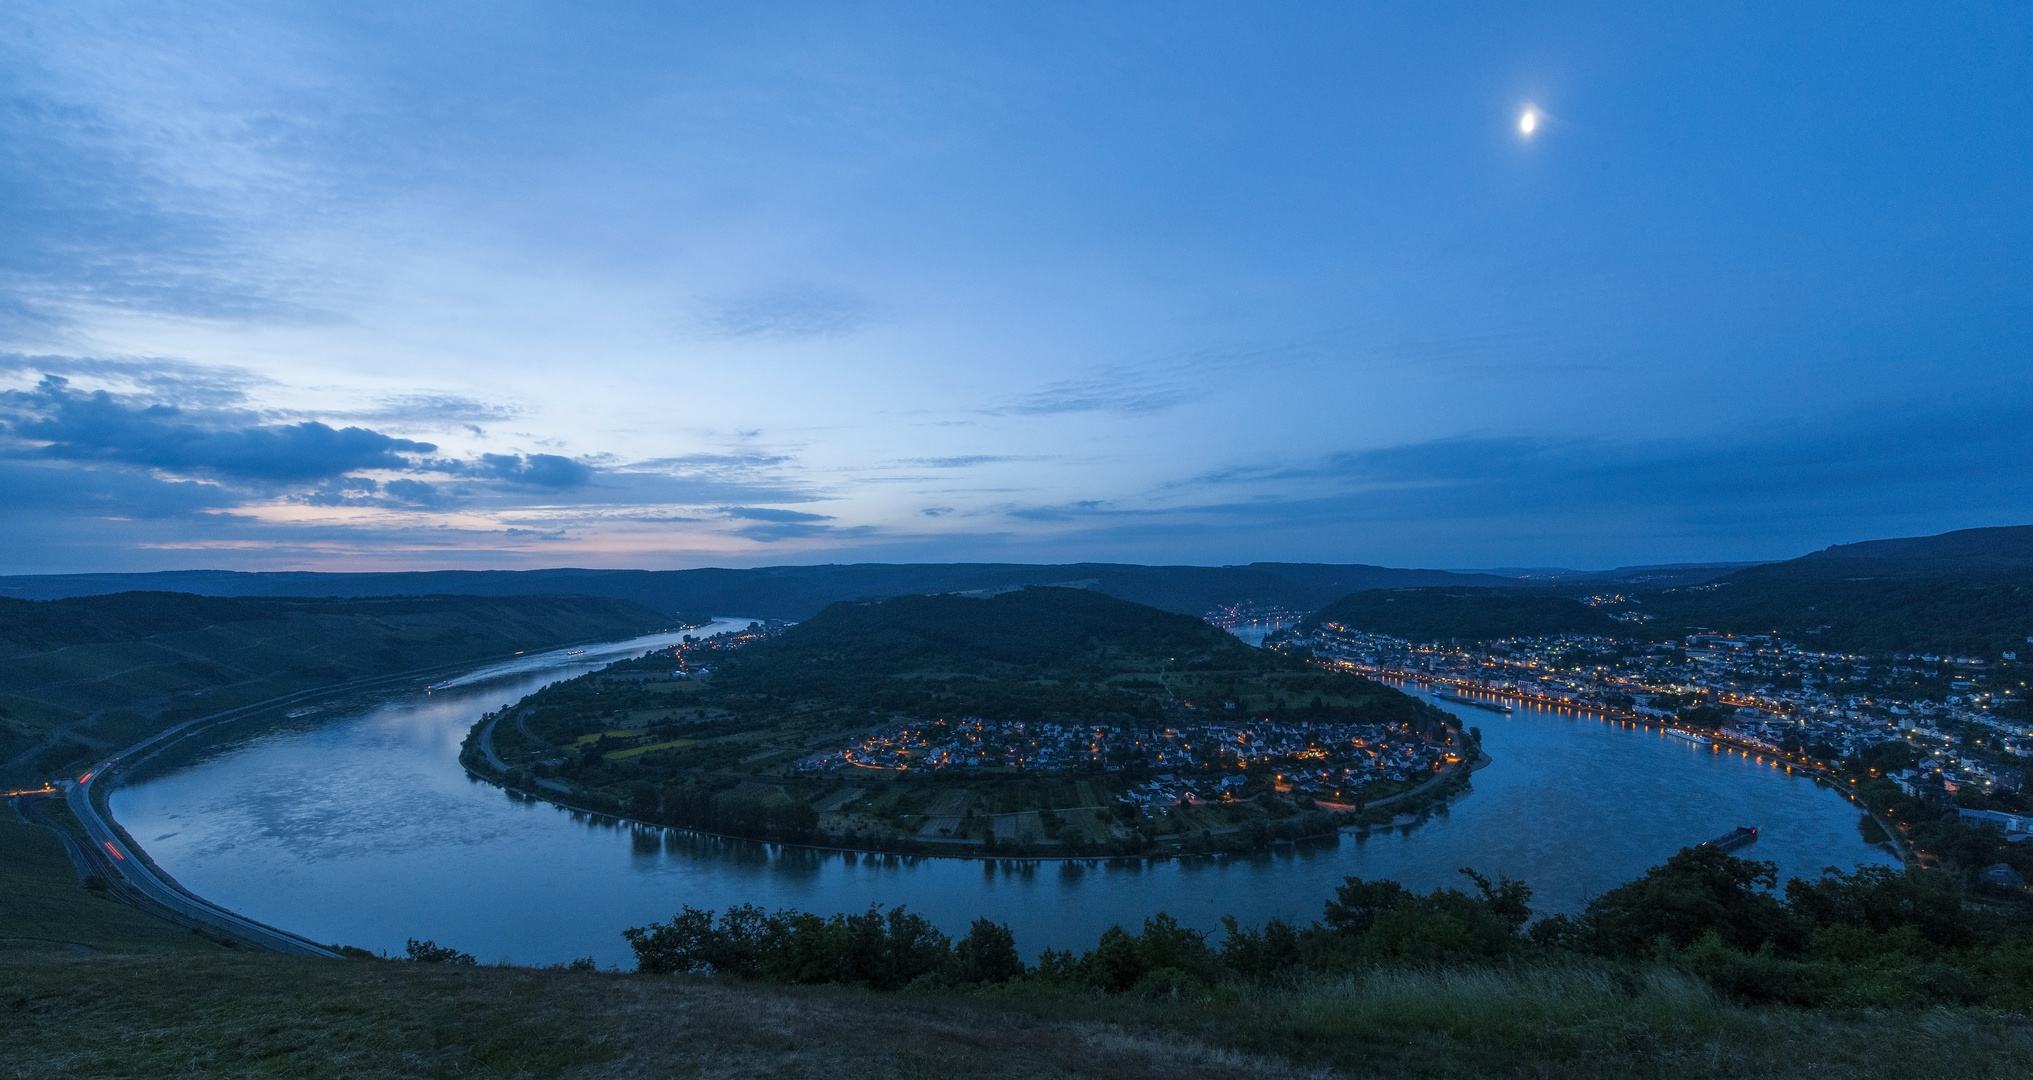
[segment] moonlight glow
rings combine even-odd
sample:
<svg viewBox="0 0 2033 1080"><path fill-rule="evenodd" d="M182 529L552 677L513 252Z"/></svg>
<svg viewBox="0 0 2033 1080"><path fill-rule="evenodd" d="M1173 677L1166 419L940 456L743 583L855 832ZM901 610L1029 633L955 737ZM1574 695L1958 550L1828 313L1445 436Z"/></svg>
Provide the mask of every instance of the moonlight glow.
<svg viewBox="0 0 2033 1080"><path fill-rule="evenodd" d="M1518 120L1518 129L1520 134L1528 137L1534 134L1539 123L1539 115L1536 109L1532 107L1527 107L1521 113Z"/></svg>

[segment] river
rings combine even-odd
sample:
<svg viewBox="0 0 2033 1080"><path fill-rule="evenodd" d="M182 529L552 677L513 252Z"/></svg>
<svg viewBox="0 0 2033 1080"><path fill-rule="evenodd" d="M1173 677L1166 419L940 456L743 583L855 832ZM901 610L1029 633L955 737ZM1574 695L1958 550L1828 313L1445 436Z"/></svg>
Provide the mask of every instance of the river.
<svg viewBox="0 0 2033 1080"><path fill-rule="evenodd" d="M1313 920L1342 877L1394 878L1420 890L1461 883L1458 867L1526 879L1540 911L1569 911L1686 846L1751 823L1761 838L1740 855L1777 862L1783 877L1897 860L1861 840L1858 811L1840 796L1778 766L1589 717L1523 707L1509 716L1442 703L1482 730L1492 764L1474 774L1473 790L1415 825L1251 856L1164 861L996 862L847 854L634 828L519 799L468 777L456 760L460 743L477 717L546 684L674 640L668 635L588 649L583 655L539 654L465 676L444 689L296 719L291 725L220 741L190 763L139 778L111 793L114 815L163 868L196 893L256 919L319 940L400 954L407 938L430 938L492 960L547 964L590 955L604 966L632 963L621 929L668 917L683 904L716 909L743 902L829 913L903 902L957 936L978 915L1009 923L1027 957L1044 948L1089 948L1110 923L1133 925L1160 909L1199 929L1218 930L1220 918ZM746 626L733 619L695 633Z"/></svg>

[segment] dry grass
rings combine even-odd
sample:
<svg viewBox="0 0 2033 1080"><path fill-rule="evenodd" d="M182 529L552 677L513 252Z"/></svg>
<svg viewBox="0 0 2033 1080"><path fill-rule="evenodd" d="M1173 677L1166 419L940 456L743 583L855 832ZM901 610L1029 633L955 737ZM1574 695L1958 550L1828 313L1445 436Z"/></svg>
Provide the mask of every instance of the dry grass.
<svg viewBox="0 0 2033 1080"><path fill-rule="evenodd" d="M1108 1022L1061 1020L958 1002L841 991L792 991L610 974L425 966L379 961L306 961L272 957L17 956L0 959L0 1027L7 1031L0 1067L11 1077L131 1077L199 1073L229 1076L355 1077L440 1076L952 1077L1271 1078L1319 1075L1319 1071L1219 1047L1173 1032L1133 1030Z"/></svg>
<svg viewBox="0 0 2033 1080"><path fill-rule="evenodd" d="M1275 991L1247 990L1196 1003L1110 1004L1119 1023L1161 1023L1221 1045L1327 1066L1350 1074L1451 1080L1495 1076L1661 1080L1688 1076L1762 1078L1829 1076L1906 1080L1913 1078L2022 1078L2033 1074L2033 1022L1977 1010L1873 1012L1744 1007L1721 999L1704 984L1667 968L1619 969L1576 966L1517 970L1389 971Z"/></svg>
<svg viewBox="0 0 2033 1080"><path fill-rule="evenodd" d="M91 956L14 954L0 959L0 1075L22 1078L207 1075L319 1077L474 1076L662 1077L1109 1078L1374 1076L1455 1078L1505 1076L1631 1080L1653 1077L2019 1078L2033 1073L2033 1043L2024 1020L1969 1011L1844 1014L1736 1007L1676 975L1579 971L1389 974L1280 991L1243 991L1204 1001L1141 1002L1029 991L968 996L881 995L846 989L799 989L613 974L222 955Z"/></svg>

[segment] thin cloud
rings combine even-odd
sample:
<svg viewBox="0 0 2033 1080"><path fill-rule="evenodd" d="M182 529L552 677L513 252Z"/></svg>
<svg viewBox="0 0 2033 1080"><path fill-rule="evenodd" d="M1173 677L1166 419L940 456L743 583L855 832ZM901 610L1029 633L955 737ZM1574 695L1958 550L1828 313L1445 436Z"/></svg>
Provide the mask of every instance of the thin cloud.
<svg viewBox="0 0 2033 1080"><path fill-rule="evenodd" d="M1111 374L1053 383L1038 391L1015 398L1004 404L982 410L989 415L1032 416L1087 412L1104 412L1131 415L1160 412L1194 400L1199 394L1195 388L1179 383L1156 382L1126 374Z"/></svg>
<svg viewBox="0 0 2033 1080"><path fill-rule="evenodd" d="M752 292L711 304L702 313L701 320L711 335L728 338L789 337L793 338L832 337L850 333L873 321L878 312L873 306L853 295L819 286L790 285Z"/></svg>
<svg viewBox="0 0 2033 1080"><path fill-rule="evenodd" d="M271 379L234 366L198 364L172 358L152 357L96 357L0 353L0 374L28 375L38 380L45 376L88 379L101 386L147 397L153 402L188 408L224 409L243 406L252 391L276 385Z"/></svg>
<svg viewBox="0 0 2033 1080"><path fill-rule="evenodd" d="M832 515L827 515L760 507L724 507L719 511L728 517L746 520L751 520L775 523L803 523L833 520Z"/></svg>
<svg viewBox="0 0 2033 1080"><path fill-rule="evenodd" d="M1138 415L1162 412L1210 396L1219 378L1245 366L1258 370L1280 365L1316 347L1310 344L1289 343L1259 348L1203 350L1173 359L1150 363L1102 368L1080 378L1058 381L980 411L986 415L1031 416L1092 412Z"/></svg>
<svg viewBox="0 0 2033 1080"><path fill-rule="evenodd" d="M1034 457L1011 455L965 455L946 457L924 457L899 459L895 464L908 467L934 469L960 469L995 463L1040 460Z"/></svg>

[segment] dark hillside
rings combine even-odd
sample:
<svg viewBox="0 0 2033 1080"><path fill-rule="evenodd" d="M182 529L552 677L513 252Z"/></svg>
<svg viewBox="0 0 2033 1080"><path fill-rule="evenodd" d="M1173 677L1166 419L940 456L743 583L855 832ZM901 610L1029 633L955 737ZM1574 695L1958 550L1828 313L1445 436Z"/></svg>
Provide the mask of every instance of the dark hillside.
<svg viewBox="0 0 2033 1080"><path fill-rule="evenodd" d="M85 644L131 640L156 634L195 630L214 624L271 621L280 618L281 608L274 602L198 596L164 592L132 592L43 602L0 598L0 655Z"/></svg>
<svg viewBox="0 0 2033 1080"><path fill-rule="evenodd" d="M1075 681L1104 680L1124 663L1242 672L1300 667L1296 661L1254 648L1192 616L1174 614L1080 589L1033 587L985 598L951 595L895 597L883 600L837 603L778 637L731 654L714 680L726 692L779 698L812 695L902 707L915 697L896 698L899 675L970 675L969 686L1057 677ZM1006 706L997 700L969 698L973 708L993 712Z"/></svg>
<svg viewBox="0 0 2033 1080"><path fill-rule="evenodd" d="M1614 636L1627 632L1625 627L1609 618L1607 614L1573 599L1537 590L1424 588L1418 589L1372 590L1351 594L1318 611L1304 625L1308 629L1331 622L1355 630L1385 634L1417 641L1484 640L1569 633L1584 633Z"/></svg>
<svg viewBox="0 0 2033 1080"><path fill-rule="evenodd" d="M1429 588L1362 591L1318 611L1308 625L1330 622L1416 640L1483 640L1514 636L1578 632L1663 640L1702 630L1747 634L1773 632L1817 651L1868 653L1949 653L1997 660L1999 652L2025 649L2033 635L2033 526L2016 526L1842 545L1784 562L1749 566L1710 580L1658 589L1658 583L1632 579L1616 607L1592 608L1573 598L1603 589L1603 580L1559 580L1546 590ZM1610 612L1650 615L1648 621L1618 623Z"/></svg>
<svg viewBox="0 0 2033 1080"><path fill-rule="evenodd" d="M1833 576L1859 574L1878 576L1928 576L1982 574L2010 571L2033 571L2033 525L1961 530L1932 536L1886 539L1833 546L1789 562L1772 564L1764 568L1788 576Z"/></svg>
<svg viewBox="0 0 2033 1080"><path fill-rule="evenodd" d="M180 721L299 691L578 642L620 638L660 628L666 617L626 601L584 597L217 598L167 593L125 593L42 602L0 599L0 773L12 779L38 780L97 753L126 745Z"/></svg>
<svg viewBox="0 0 2033 1080"><path fill-rule="evenodd" d="M991 664L1033 669L1054 668L1105 643L1111 650L1142 656L1220 657L1224 667L1253 668L1272 658L1195 617L1171 613L1082 589L1032 587L987 598L948 595L896 597L884 600L836 603L778 638L736 654L729 671L762 664L813 663L853 665L885 676L947 664Z"/></svg>
<svg viewBox="0 0 2033 1080"><path fill-rule="evenodd" d="M1655 630L1681 632L1698 627L1739 632L1775 631L1809 646L1832 651L1871 653L1946 652L1997 658L1997 653L2024 647L2033 631L2033 526L2012 526L1839 545L1792 560L1744 569L1700 588L1671 591L1645 597L1646 611L1656 616Z"/></svg>
<svg viewBox="0 0 2033 1080"><path fill-rule="evenodd" d="M1646 628L1661 636L1704 628L1740 633L1775 632L1816 650L1864 653L1948 652L1997 659L1998 652L2025 647L2033 631L2033 572L1927 576L1825 577L1776 572L1779 567L1763 567L1733 575L1701 592L1685 590L1644 597L1645 610L1659 619Z"/></svg>

